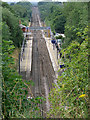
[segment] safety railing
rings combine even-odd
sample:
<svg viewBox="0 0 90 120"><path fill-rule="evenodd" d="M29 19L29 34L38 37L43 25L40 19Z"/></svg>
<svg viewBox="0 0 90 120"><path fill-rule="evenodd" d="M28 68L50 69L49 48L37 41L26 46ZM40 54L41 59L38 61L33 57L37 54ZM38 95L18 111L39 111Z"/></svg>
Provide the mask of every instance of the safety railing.
<svg viewBox="0 0 90 120"><path fill-rule="evenodd" d="M23 55L25 47L25 40L27 39L24 38L21 50L21 57L20 55L21 62L23 59Z"/></svg>

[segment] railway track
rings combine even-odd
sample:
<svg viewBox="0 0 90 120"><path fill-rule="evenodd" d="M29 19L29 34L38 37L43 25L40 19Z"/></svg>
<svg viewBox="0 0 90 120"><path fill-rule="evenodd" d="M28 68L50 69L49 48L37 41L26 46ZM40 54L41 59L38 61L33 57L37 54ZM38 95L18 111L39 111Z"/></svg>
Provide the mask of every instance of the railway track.
<svg viewBox="0 0 90 120"><path fill-rule="evenodd" d="M39 104L39 105L41 112L41 116L43 117L47 117L46 112L49 111L50 106L48 98L49 93L51 88L52 88L52 84L54 81L55 77L55 73L53 69L51 61L49 55L46 44L45 40L42 35L42 31L40 30L33 30L32 33L33 40L32 45L32 57L31 74L30 71L26 71L30 69L26 69L29 68L29 64L27 62L27 66L25 62L22 63L23 67L24 67L23 63L25 63L26 67L25 71L24 72L24 68L21 74L23 77L23 79L30 80L32 80L34 84L34 86L30 86L31 88L32 93L34 97L40 96L41 98L42 96L46 98L46 101L42 102L42 104ZM40 21L39 12L37 7L33 7L32 10L32 18L31 27L38 27L36 26L40 27L41 25ZM25 54L29 55L26 58L28 62L30 61L29 58L30 60L29 54L31 53L27 53L28 52L31 52L27 48L28 44L27 43L26 50L28 51ZM27 75L28 77L24 76ZM29 95L27 96L30 96L30 92ZM29 77L30 75L30 79ZM21 67L22 69L22 66Z"/></svg>
<svg viewBox="0 0 90 120"><path fill-rule="evenodd" d="M32 58L32 67L31 74L32 80L34 83L35 84L32 89L33 93L35 97L40 96L45 96L46 100L40 107L41 107L41 111L45 111L45 112L49 110L50 106L49 104L48 95L50 91L50 90L52 87L52 82L53 84L55 74L52 66L48 51L46 45L46 43L42 35L42 33L39 29L38 31L34 30L33 33L33 43ZM40 22L39 24L40 21L38 16L39 16L38 8L36 7L35 7L31 10L33 10L32 13L32 28L33 26L37 27L35 26L40 26ZM44 113L42 113L42 116L44 117L47 115Z"/></svg>

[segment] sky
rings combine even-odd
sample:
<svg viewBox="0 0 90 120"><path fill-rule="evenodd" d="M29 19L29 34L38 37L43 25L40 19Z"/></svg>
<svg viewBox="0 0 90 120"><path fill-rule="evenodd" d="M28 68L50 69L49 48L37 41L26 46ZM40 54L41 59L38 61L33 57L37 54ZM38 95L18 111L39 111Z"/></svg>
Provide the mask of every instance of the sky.
<svg viewBox="0 0 90 120"><path fill-rule="evenodd" d="M8 2L14 2L25 1L23 0L3 0L1 1ZM38 2L43 0L27 0L30 2ZM68 0L52 0L54 1L58 1L63 2Z"/></svg>

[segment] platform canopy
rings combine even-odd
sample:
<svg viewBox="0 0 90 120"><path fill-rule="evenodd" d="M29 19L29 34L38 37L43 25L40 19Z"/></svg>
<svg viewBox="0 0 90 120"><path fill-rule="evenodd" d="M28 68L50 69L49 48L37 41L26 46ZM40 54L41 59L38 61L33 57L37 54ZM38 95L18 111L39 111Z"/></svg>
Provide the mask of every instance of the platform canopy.
<svg viewBox="0 0 90 120"><path fill-rule="evenodd" d="M23 33L24 37L26 37L26 35L29 36L33 33L30 32L25 32L27 33Z"/></svg>
<svg viewBox="0 0 90 120"><path fill-rule="evenodd" d="M32 33L31 32L27 32L26 35L31 35Z"/></svg>

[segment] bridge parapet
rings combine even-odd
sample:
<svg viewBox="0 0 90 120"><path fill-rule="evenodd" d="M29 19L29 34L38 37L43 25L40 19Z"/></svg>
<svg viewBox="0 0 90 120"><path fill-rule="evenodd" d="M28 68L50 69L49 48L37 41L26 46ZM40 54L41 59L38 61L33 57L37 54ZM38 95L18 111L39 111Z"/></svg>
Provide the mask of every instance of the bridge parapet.
<svg viewBox="0 0 90 120"><path fill-rule="evenodd" d="M51 28L49 27L42 27L36 26L38 27L29 27L29 30L47 30Z"/></svg>

